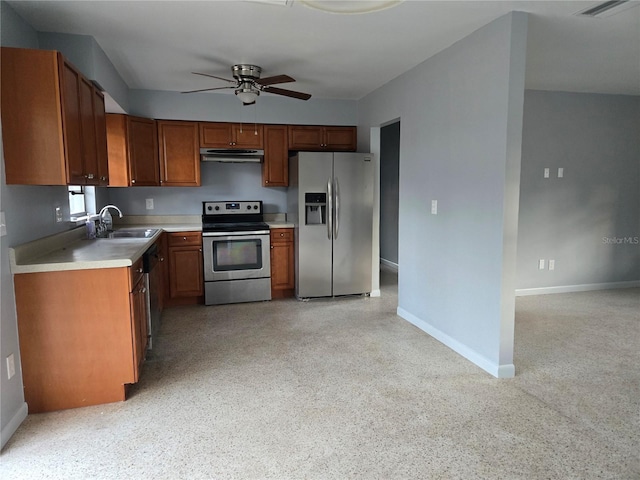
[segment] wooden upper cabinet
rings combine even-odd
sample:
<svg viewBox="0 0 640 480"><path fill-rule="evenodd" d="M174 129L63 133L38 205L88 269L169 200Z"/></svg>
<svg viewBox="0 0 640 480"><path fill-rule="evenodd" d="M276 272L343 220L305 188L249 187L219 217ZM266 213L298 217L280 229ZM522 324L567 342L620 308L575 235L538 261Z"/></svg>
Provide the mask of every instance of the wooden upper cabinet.
<svg viewBox="0 0 640 480"><path fill-rule="evenodd" d="M62 80L61 85L62 105L65 147L67 164L67 179L68 183L76 185L82 185L85 183L83 159L83 151L81 122L83 121L83 113L81 109L79 92L82 83L81 75L72 65L65 61L60 56L60 76Z"/></svg>
<svg viewBox="0 0 640 480"><path fill-rule="evenodd" d="M55 185L73 185L98 184L98 161L106 152L105 132L100 130L100 120L95 114L101 110L94 97L98 89L58 52L2 47L1 56L1 107L6 179L8 184Z"/></svg>
<svg viewBox="0 0 640 480"><path fill-rule="evenodd" d="M160 186L160 175L158 157L158 144L156 124L155 120L119 114L106 114L107 137L109 172L109 186Z"/></svg>
<svg viewBox="0 0 640 480"><path fill-rule="evenodd" d="M283 187L289 185L288 166L287 129L286 125L264 125L264 161L262 167L262 172L263 186L268 187Z"/></svg>
<svg viewBox="0 0 640 480"><path fill-rule="evenodd" d="M158 150L156 121L151 119L127 116L127 129L129 168L129 173L132 186L159 186L160 182L158 156Z"/></svg>
<svg viewBox="0 0 640 480"><path fill-rule="evenodd" d="M198 131L198 126L197 122L173 121L159 121L157 123L161 182L162 186L200 186L200 161Z"/></svg>
<svg viewBox="0 0 640 480"><path fill-rule="evenodd" d="M107 139L106 136L106 118L104 98L103 94L96 88L93 93L95 122L96 140L98 179L99 186L107 186L109 183Z"/></svg>
<svg viewBox="0 0 640 480"><path fill-rule="evenodd" d="M357 131L356 127L326 126L314 126L290 125L288 129L288 147L290 150L303 151L355 151L357 146Z"/></svg>
<svg viewBox="0 0 640 480"><path fill-rule="evenodd" d="M228 148L243 149L248 148L259 149L263 149L263 126L256 124L241 124L214 122L199 122L200 147L205 148Z"/></svg>

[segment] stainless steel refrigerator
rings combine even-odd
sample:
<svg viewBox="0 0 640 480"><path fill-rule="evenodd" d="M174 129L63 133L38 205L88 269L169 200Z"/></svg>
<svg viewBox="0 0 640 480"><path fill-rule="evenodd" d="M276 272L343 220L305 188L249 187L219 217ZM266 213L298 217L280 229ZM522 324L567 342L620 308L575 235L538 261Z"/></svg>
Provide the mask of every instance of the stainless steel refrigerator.
<svg viewBox="0 0 640 480"><path fill-rule="evenodd" d="M301 298L322 297L369 293L371 289L372 262L373 184L373 154L330 152L301 152L290 158L290 185L288 191L288 217L295 225L295 257L296 297Z"/></svg>

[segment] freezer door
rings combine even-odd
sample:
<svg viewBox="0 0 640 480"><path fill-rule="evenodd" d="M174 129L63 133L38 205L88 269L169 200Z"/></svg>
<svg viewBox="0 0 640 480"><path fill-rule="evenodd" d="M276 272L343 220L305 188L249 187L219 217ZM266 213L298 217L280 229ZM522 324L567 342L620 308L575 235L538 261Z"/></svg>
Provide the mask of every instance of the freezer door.
<svg viewBox="0 0 640 480"><path fill-rule="evenodd" d="M321 193L328 194L328 186L332 180L333 153L320 152L305 152L298 154L298 236L296 240L298 258L296 276L297 289L296 294L299 298L331 296L332 260L332 243L330 227L327 217L324 223L318 223L317 215L311 224L307 224L305 208L305 193Z"/></svg>
<svg viewBox="0 0 640 480"><path fill-rule="evenodd" d="M372 154L345 153L334 153L334 227L333 256L333 295L343 295L371 292L373 197L373 161Z"/></svg>

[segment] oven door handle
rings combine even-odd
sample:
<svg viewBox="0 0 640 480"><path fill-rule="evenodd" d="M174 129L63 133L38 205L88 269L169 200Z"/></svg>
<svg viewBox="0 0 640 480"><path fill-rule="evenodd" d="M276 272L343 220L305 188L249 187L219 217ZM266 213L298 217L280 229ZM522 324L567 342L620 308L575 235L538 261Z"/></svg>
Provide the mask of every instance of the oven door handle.
<svg viewBox="0 0 640 480"><path fill-rule="evenodd" d="M271 231L267 230L259 230L257 231L252 231L230 232L203 232L202 235L204 237L223 237L231 236L238 237L250 235L269 235Z"/></svg>
<svg viewBox="0 0 640 480"><path fill-rule="evenodd" d="M329 178L327 184L327 201L328 205L327 212L327 231L328 239L332 240L333 220L333 201L332 182L332 178Z"/></svg>

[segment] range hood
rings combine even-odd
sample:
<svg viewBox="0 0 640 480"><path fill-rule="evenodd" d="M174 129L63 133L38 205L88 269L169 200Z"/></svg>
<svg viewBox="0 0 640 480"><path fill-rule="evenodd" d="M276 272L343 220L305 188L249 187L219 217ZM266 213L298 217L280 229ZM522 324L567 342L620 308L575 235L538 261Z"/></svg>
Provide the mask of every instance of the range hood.
<svg viewBox="0 0 640 480"><path fill-rule="evenodd" d="M262 162L264 155L264 150L258 149L220 149L200 148L201 161L214 162L239 163L257 163Z"/></svg>

